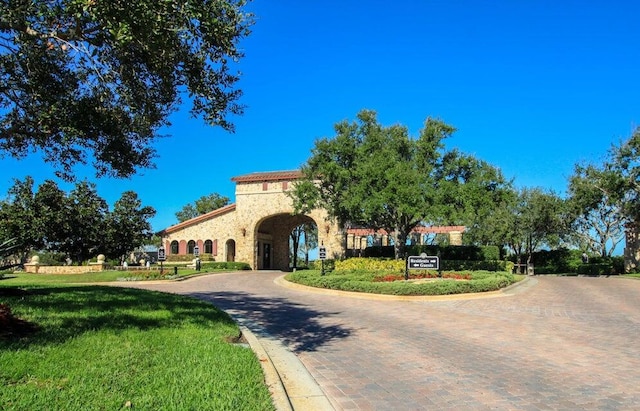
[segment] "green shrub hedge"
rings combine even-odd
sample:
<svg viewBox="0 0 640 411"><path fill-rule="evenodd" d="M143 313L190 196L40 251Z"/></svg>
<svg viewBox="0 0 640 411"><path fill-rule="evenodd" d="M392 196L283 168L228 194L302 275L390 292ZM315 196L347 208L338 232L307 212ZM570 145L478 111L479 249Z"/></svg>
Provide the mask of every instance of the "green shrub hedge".
<svg viewBox="0 0 640 411"><path fill-rule="evenodd" d="M192 254L166 254L166 262L190 262L197 257ZM211 262L215 261L215 257L211 254L201 253L199 257L202 262L207 261Z"/></svg>
<svg viewBox="0 0 640 411"><path fill-rule="evenodd" d="M331 271L335 269L336 260L332 259L328 259L324 260L324 268L326 272ZM321 270L322 268L322 260L317 260L309 262L309 266L308 268L312 270Z"/></svg>
<svg viewBox="0 0 640 411"><path fill-rule="evenodd" d="M334 262L335 270L342 271L366 270L370 271L385 270L396 272L404 272L406 264L406 260L399 260L380 258L371 258L357 257ZM482 261L460 260L447 260L441 259L441 270L466 270L475 271L479 270L512 272L513 268L513 263L509 261L488 260ZM316 263L312 268L317 270L321 268Z"/></svg>
<svg viewBox="0 0 640 411"><path fill-rule="evenodd" d="M243 262L201 262L201 270L222 270L220 269L229 270L251 270L250 264Z"/></svg>
<svg viewBox="0 0 640 411"><path fill-rule="evenodd" d="M423 253L433 256L440 255L441 259L446 260L474 260L479 261L500 260L500 249L496 246L456 246L448 245L444 246L436 245L412 245L407 247L407 251L409 255L419 255ZM373 246L365 248L364 253L364 257L389 258L395 258L395 251L393 246Z"/></svg>
<svg viewBox="0 0 640 411"><path fill-rule="evenodd" d="M419 283L411 281L376 281L380 276L384 275L385 271L371 272L362 271L348 272L335 271L323 276L317 271L305 271L288 274L285 278L289 281L314 287L346 291L394 295L442 295L468 293L495 291L514 283L517 277L507 272L496 272L480 271L465 273L470 275L470 281L459 281L452 279L440 279Z"/></svg>

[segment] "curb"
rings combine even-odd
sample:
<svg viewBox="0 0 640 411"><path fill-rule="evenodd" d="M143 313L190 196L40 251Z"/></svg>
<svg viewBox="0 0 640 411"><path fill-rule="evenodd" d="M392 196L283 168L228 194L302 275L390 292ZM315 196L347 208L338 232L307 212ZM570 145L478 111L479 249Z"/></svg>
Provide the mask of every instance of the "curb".
<svg viewBox="0 0 640 411"><path fill-rule="evenodd" d="M239 326L242 334L258 359L262 367L265 378L265 382L270 392L274 404L277 411L293 411L292 407L281 379L271 359L255 335L245 326Z"/></svg>
<svg viewBox="0 0 640 411"><path fill-rule="evenodd" d="M290 351L276 339L267 336L257 337L247 326L239 325L243 335L259 360L265 376L265 382L269 389L274 405L278 411L336 411L318 384L295 354ZM236 321L241 320L236 317Z"/></svg>

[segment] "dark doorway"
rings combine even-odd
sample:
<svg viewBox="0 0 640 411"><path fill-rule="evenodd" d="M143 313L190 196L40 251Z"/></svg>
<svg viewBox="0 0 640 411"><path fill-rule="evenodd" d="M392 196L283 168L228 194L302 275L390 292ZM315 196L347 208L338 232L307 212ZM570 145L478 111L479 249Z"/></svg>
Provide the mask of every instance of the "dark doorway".
<svg viewBox="0 0 640 411"><path fill-rule="evenodd" d="M235 255L236 251L235 250L235 241L231 239L226 242L226 261L229 262L234 262L235 260Z"/></svg>
<svg viewBox="0 0 640 411"><path fill-rule="evenodd" d="M269 243L263 243L263 255L262 268L265 269L270 269L271 267L271 244Z"/></svg>

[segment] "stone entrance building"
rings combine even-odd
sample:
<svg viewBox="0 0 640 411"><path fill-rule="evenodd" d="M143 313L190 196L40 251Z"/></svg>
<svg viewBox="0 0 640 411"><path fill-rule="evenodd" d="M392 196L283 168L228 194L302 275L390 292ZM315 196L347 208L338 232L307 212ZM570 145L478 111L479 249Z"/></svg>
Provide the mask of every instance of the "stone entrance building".
<svg viewBox="0 0 640 411"><path fill-rule="evenodd" d="M217 261L239 261L248 263L255 270L266 269L289 270L289 235L294 228L304 223L314 223L318 230L318 243L326 246L328 258L337 258L345 256L347 247L356 250L367 244L362 241L371 233L367 230L360 232L352 229L342 232L335 223L331 222L325 210L317 209L306 215L294 215L292 200L287 194L294 182L302 176L300 170L252 173L231 178L236 184L235 203L167 228L161 232L167 255L192 255L196 245L204 256L211 256ZM428 228L420 227L425 232L449 234L450 242L460 244L463 227Z"/></svg>
<svg viewBox="0 0 640 411"><path fill-rule="evenodd" d="M236 184L235 203L167 228L161 233L167 254L193 254L194 247L198 246L201 253L212 255L216 261L240 261L249 263L252 269L272 269L285 270L289 268L289 235L294 228L306 222L313 222L318 228L318 242L326 247L329 258L342 255L342 239L337 226L329 220L325 210L315 210L307 215L294 215L292 201L286 193L291 189L293 182L301 177L300 171L278 171L247 174L231 178Z"/></svg>

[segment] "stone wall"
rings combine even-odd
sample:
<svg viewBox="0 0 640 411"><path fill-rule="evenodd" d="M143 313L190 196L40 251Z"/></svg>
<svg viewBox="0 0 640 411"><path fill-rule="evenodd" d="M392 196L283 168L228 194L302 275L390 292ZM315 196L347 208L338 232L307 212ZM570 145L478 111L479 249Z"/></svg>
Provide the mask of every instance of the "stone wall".
<svg viewBox="0 0 640 411"><path fill-rule="evenodd" d="M27 273L42 274L79 274L104 271L107 267L105 263L105 256L101 253L97 258L97 262L84 266L51 266L41 265L39 262L39 258L37 255L32 257L29 263L24 264L26 274Z"/></svg>
<svg viewBox="0 0 640 411"><path fill-rule="evenodd" d="M104 270L105 266L101 265L75 266L48 266L36 264L25 264L25 273L46 274L80 274L94 272L99 272Z"/></svg>

